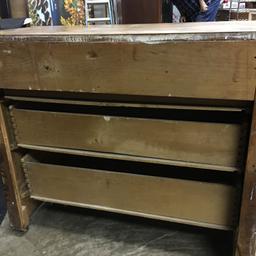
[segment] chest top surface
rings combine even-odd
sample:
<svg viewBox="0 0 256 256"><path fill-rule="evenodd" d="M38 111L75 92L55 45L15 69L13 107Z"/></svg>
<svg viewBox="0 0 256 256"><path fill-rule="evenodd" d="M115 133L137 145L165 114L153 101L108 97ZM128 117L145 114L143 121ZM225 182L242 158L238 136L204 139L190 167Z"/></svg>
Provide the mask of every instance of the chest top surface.
<svg viewBox="0 0 256 256"><path fill-rule="evenodd" d="M136 42L146 42L144 43L167 41L193 41L216 40L256 40L256 21L240 21L238 22L187 23L175 24L144 24L122 25L105 25L85 27L79 26L73 26L35 27L7 30L0 31L0 41L52 41L77 42L99 41Z"/></svg>

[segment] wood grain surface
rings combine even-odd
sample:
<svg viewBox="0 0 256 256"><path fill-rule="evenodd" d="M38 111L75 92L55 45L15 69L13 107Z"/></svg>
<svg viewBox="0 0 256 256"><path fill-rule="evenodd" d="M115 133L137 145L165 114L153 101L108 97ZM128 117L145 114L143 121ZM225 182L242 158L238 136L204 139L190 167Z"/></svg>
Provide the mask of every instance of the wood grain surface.
<svg viewBox="0 0 256 256"><path fill-rule="evenodd" d="M113 172L54 165L44 164L28 161L25 159L23 164L30 185L31 197L35 199L66 202L67 204L71 203L86 207L107 207L109 211L116 209L123 210L131 213L134 212L166 217L181 222L219 228L230 228L233 224L232 216L234 208L235 198L235 189L231 186L219 184L166 178L154 177Z"/></svg>
<svg viewBox="0 0 256 256"><path fill-rule="evenodd" d="M13 118L16 135L17 144L23 144L85 150L90 151L114 153L155 158L167 159L177 161L191 162L233 167L237 167L238 151L240 139L240 126L237 124L230 124L184 121L179 121L136 118L126 117L93 115L65 113L25 110L13 108L11 111Z"/></svg>
<svg viewBox="0 0 256 256"><path fill-rule="evenodd" d="M33 37L44 36L48 36L48 40L50 40L52 36L58 35L62 36L67 35L78 35L134 35L153 35L160 36L163 34L198 34L199 36L197 39L200 41L200 34L216 34L223 33L225 34L234 33L239 37L243 33L250 33L252 34L256 32L256 21L233 21L231 22L208 22L202 23L198 22L194 23L167 24L142 24L120 25L96 25L87 27L79 26L45 26L39 27L35 26L30 28L16 29L5 31L0 31L0 36L14 36L18 35L23 36L29 36L30 40L33 40ZM227 37L226 40L230 40Z"/></svg>
<svg viewBox="0 0 256 256"><path fill-rule="evenodd" d="M254 47L254 42L185 42L160 44L122 43L52 43L48 42L34 43L22 42L0 43L0 78L1 88L44 91L63 91L96 94L108 94L150 96L158 96L170 98L182 97L193 98L241 100L253 100L254 96L256 72L256 63Z"/></svg>
<svg viewBox="0 0 256 256"><path fill-rule="evenodd" d="M0 137L1 141L0 145L1 157L1 162L0 166L6 188L7 204L9 217L13 228L22 231L26 231L28 227L30 221L30 217L35 208L39 205L29 197L28 189L24 174L21 165L21 154L14 150L15 146L15 142L13 136L12 130L9 125L10 125L10 118L7 107L2 103L0 105L0 116L1 128Z"/></svg>

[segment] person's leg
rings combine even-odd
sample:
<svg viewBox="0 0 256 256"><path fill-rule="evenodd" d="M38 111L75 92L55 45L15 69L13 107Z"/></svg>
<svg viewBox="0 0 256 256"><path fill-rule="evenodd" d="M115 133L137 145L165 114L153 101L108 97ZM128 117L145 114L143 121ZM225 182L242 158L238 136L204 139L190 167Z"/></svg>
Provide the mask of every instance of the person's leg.
<svg viewBox="0 0 256 256"><path fill-rule="evenodd" d="M208 4L208 10L204 12L200 12L198 16L196 17L195 21L198 22L215 21L216 17L220 4L220 0L210 0Z"/></svg>
<svg viewBox="0 0 256 256"><path fill-rule="evenodd" d="M199 0L172 0L173 4L177 7L181 15L181 16L185 17L186 22L190 22L195 21L195 19L198 15L200 11L200 7Z"/></svg>

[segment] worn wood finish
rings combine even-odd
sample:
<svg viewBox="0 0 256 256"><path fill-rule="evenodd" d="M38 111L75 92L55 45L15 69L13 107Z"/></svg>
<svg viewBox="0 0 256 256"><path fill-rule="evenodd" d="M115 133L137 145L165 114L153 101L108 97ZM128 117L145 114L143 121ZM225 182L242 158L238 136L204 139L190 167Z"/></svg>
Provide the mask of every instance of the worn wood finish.
<svg viewBox="0 0 256 256"><path fill-rule="evenodd" d="M23 163L31 189L31 197L37 199L44 198L47 202L47 199L71 202L83 205L95 205L108 208L167 217L171 219L179 219L186 223L200 222L204 227L208 225L217 228L230 228L232 225L232 216L234 208L235 192L233 187L226 185L193 181L165 178L147 176L95 170L38 163L29 161L25 159Z"/></svg>
<svg viewBox="0 0 256 256"><path fill-rule="evenodd" d="M15 142L12 136L12 131L10 127L10 123L9 118L6 107L1 103L0 108L1 135L1 172L3 176L5 185L7 190L7 201L9 217L12 225L15 229L24 231L27 230L29 223L29 219L33 211L38 204L29 198L28 188L25 180L24 173L22 170L20 160L22 156L18 153L13 151L15 148Z"/></svg>
<svg viewBox="0 0 256 256"><path fill-rule="evenodd" d="M180 161L193 162L233 167L237 167L238 157L238 151L240 139L240 125L202 122L162 120L124 117L92 115L68 113L37 111L12 108L11 112L13 116L14 125L16 132L16 139L18 144L37 145L76 149L80 149L89 151L104 152L165 159Z"/></svg>
<svg viewBox="0 0 256 256"><path fill-rule="evenodd" d="M27 89L59 91L71 91L95 93L133 95L222 99L253 100L255 85L255 55L253 42L240 40L256 38L255 27L255 22L234 23L184 24L176 25L143 25L94 27L86 29L80 27L68 28L59 27L49 28L35 28L0 32L0 76L3 88ZM205 39L210 40L217 39L222 41L200 42ZM181 42L181 40L190 40L194 42ZM72 64L70 61L72 51Z"/></svg>
<svg viewBox="0 0 256 256"><path fill-rule="evenodd" d="M14 89L64 91L91 93L151 96L176 97L193 97L198 98L252 100L254 95L255 83L255 65L254 52L248 53L252 45L245 41L238 44L234 42L204 42L190 43L186 42L158 44L124 43L99 43L95 44L87 43L27 43L0 43L0 72L2 88ZM72 53L72 62L70 62L70 53Z"/></svg>
<svg viewBox="0 0 256 256"><path fill-rule="evenodd" d="M0 81L2 89L14 96L23 95L32 89L34 96L58 98L65 101L69 99L89 100L124 101L131 107L141 107L135 104L152 103L156 104L163 103L169 104L177 102L187 105L193 102L204 102L204 107L215 107L220 103L231 108L237 106L249 106L255 100L256 70L255 46L256 34L256 22L204 23L170 25L92 26L86 29L79 27L61 27L33 28L21 30L0 31ZM237 186L231 187L226 185L119 173L43 164L26 161L32 197L40 200L132 214L219 228L230 228L232 223L233 205L235 201L233 194ZM80 149L55 147L48 145L23 144L18 138L17 150L13 152L10 146L12 141L8 136L12 130L4 126L3 133L7 163L10 167L8 183L11 187L10 193L17 206L13 212L16 219L12 220L18 228L23 229L28 222L29 213L22 212L27 206L25 199L31 202L26 196L27 190L22 197L19 184L24 184L23 170L18 169L20 157L16 152L43 150L50 152L75 155L94 153L95 147L84 151L84 144ZM245 180L237 252L239 256L255 256L255 209L254 196L256 180L254 176L255 164L254 118L253 121ZM208 135L215 139L216 148L213 156L226 162L224 168L238 169L230 164L235 162L220 156L219 146L223 146L226 139L238 138L231 125L227 125L230 134L216 136L215 129ZM155 151L147 146L147 156L139 156L142 162L146 159L167 160L153 157ZM152 136L143 129L140 136L146 136L147 141L152 138L162 144L161 135ZM111 152L96 152L98 157L112 157L114 144L110 146ZM96 127L106 128L102 118L91 121ZM159 130L158 124L165 126L165 121L158 121L156 126L152 120L148 123ZM236 155L235 151L239 144L235 141L229 149ZM42 143L48 139L49 131L43 133ZM30 134L27 138L33 138L32 142L37 141L36 135ZM45 101L45 103L57 108L57 104ZM124 125L126 118L116 119ZM204 159L208 148L198 159ZM206 134L199 125L198 133ZM72 132L77 132L73 126L68 123ZM41 132L34 123L35 133ZM2 122L6 125L7 117L2 117ZM63 133L66 123L58 130ZM129 126L129 134L136 130ZM211 164L210 168L217 170L216 165ZM185 131L192 135L193 128ZM169 146L162 151L167 155ZM113 137L121 135L120 129ZM62 143L58 134L54 133L59 139L58 143ZM220 125L211 123L211 128ZM25 106L37 105L31 102ZM239 152L247 150L240 147ZM80 120L82 128L86 126ZM216 172L220 177L224 173ZM74 118L82 116L73 114ZM44 94L34 93L44 91ZM214 143L208 143L210 148ZM143 150L134 152L140 154ZM32 194L38 189L38 194ZM139 197L131 196L136 193ZM241 154L239 160L243 161Z"/></svg>
<svg viewBox="0 0 256 256"><path fill-rule="evenodd" d="M147 41L153 42L164 38L176 41L182 40L193 41L200 41L203 39L225 39L225 41L234 40L241 40L245 35L247 39L255 39L256 30L255 29L256 21L234 21L230 22L212 22L198 23L160 24L143 24L121 25L96 25L88 27L78 26L58 26L50 27L46 26L40 27L35 26L35 27L19 29L14 29L6 31L0 31L0 41L5 39L10 41L19 39L29 41L52 41L57 39L62 41L71 42L76 42L75 37L79 38L84 37L85 41L103 40L105 35L106 36L110 35L114 43L117 38L116 36L123 36L118 39L124 40L124 35L131 39L135 39L143 35L147 35Z"/></svg>
<svg viewBox="0 0 256 256"><path fill-rule="evenodd" d="M1 142L0 146L1 154L1 165L0 163L1 172L0 174L3 181L4 188L7 206L8 208L8 213L11 224L16 227L22 227L21 219L21 214L22 212L19 203L17 204L18 198L19 200L17 193L14 188L13 185L11 173L9 171L9 163L8 161L2 134L2 131L1 133Z"/></svg>
<svg viewBox="0 0 256 256"><path fill-rule="evenodd" d="M237 256L256 256L256 100L254 103L254 107L252 119L251 130L248 152L246 168L245 173L244 184L244 188L242 200L240 221L239 228L239 232L237 246Z"/></svg>

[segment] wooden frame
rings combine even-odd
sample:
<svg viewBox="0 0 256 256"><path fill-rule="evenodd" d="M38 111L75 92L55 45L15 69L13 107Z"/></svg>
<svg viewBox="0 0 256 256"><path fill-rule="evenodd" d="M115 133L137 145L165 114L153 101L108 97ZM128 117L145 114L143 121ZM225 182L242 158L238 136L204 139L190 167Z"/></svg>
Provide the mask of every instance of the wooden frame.
<svg viewBox="0 0 256 256"><path fill-rule="evenodd" d="M8 111L5 106L3 102L0 105L0 112L1 134L1 145L0 143L1 151L1 173L3 177L4 185L6 189L7 202L7 206L10 220L12 227L18 230L25 231L28 229L31 214L38 205L38 203L33 200L29 198L29 193L24 173L21 169L21 156L19 152L15 151L16 147L12 132L9 125L10 121L10 117L8 115Z"/></svg>
<svg viewBox="0 0 256 256"><path fill-rule="evenodd" d="M254 256L256 253L256 98L254 104L251 125L251 129L248 150L247 160L244 181L243 197L242 198L241 211L240 222L238 232L238 238L236 250L236 256Z"/></svg>
<svg viewBox="0 0 256 256"><path fill-rule="evenodd" d="M246 169L242 164L239 170L216 169L215 165L205 169L225 173L240 172L245 174L240 219L236 249L236 256L254 256L256 252L256 207L255 203L256 183L256 132L255 67L255 40L256 36L255 23L246 23L196 24L172 25L151 26L123 27L105 28L104 33L97 27L84 31L74 28L68 28L64 31L60 28L39 28L5 32L0 32L0 73L2 88L7 97L3 97L0 112L2 140L1 148L2 154L2 169L7 187L9 215L14 228L21 230L27 229L32 211L35 207L35 202L32 198L40 199L40 195L33 195L29 189L21 165L21 157L26 150L37 151L45 151L49 153L107 158L114 158L117 152L107 156L107 152L94 154L90 151L83 151L84 145L79 149L62 148L55 145L35 145L29 141L17 141L13 133L17 116L10 116L14 110L8 108L7 102L33 104L37 101L44 104L88 106L93 103L95 107L127 107L136 108L147 105L148 108L180 108L190 108L188 102L196 109L203 111L220 108L224 111L238 111L246 109L252 117L248 148L247 163L243 154L240 159L242 163L246 162ZM143 155L133 161L155 164L164 164L175 165L173 161L168 163L153 159L146 161ZM75 63L84 64L75 66L68 64L72 50ZM196 66L192 67L191 72L184 75L184 69L191 66L191 59ZM131 161L131 155L123 158L119 156L114 160ZM75 77L72 84L68 72L70 67ZM95 79L84 74L89 70L95 75ZM248 126L244 126L245 134L243 139L247 141ZM69 95L79 95L80 99L68 98L65 93ZM55 97L41 96L51 92ZM23 125L21 114L18 126ZM105 69L108 59L112 64ZM55 198L57 202L63 202L61 198ZM155 75L152 79L148 79L152 73ZM205 58L210 61L205 65ZM33 91L33 97L28 96ZM179 168L184 167L176 163ZM195 166L188 166L195 169ZM225 64L223 69L223 59Z"/></svg>
<svg viewBox="0 0 256 256"><path fill-rule="evenodd" d="M217 41L212 49L210 58L207 50L201 50L211 48L211 42L187 42L156 44L132 43L104 43L98 42L97 44L89 43L84 48L84 43L78 43L64 44L60 42L41 42L39 48L37 42L24 42L20 44L9 42L6 50L2 44L0 54L0 60L6 64L1 67L1 82L7 89L34 90L40 90L44 91L51 90L100 94L114 94L138 96L193 98L233 100L253 100L254 94L254 82L253 75L255 71L253 67L255 59L249 56L254 54L253 42L248 41L240 42L238 48L236 42ZM80 63L74 66L69 61L71 50L74 63ZM207 57L209 61L208 67L202 64ZM184 69L189 68L191 73L184 75ZM212 70L208 76L201 76L209 70ZM53 59L59 59L58 65L53 63ZM180 61L183 65L176 65L176 61ZM101 72L100 76L95 75L97 71ZM11 75L15 69L15 76ZM152 62L155 63L152 71ZM143 66L143 72L139 69ZM193 86L190 85L193 78ZM44 54L50 52L49 56ZM15 84L18 78L19 83ZM108 65L109 61L113 65ZM69 77L71 72L73 76ZM208 86L204 87L207 82ZM246 82L247 86L243 87Z"/></svg>

